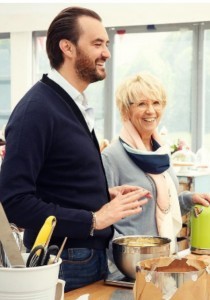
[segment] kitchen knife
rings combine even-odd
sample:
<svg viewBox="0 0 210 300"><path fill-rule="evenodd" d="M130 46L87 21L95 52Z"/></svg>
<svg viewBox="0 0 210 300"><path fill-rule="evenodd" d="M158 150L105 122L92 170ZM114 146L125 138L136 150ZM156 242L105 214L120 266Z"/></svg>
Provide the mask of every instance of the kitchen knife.
<svg viewBox="0 0 210 300"><path fill-rule="evenodd" d="M12 267L21 266L19 267L24 267L25 265L24 261L21 254L20 249L19 249L8 220L2 205L0 201L0 240L1 242L8 259L11 266Z"/></svg>

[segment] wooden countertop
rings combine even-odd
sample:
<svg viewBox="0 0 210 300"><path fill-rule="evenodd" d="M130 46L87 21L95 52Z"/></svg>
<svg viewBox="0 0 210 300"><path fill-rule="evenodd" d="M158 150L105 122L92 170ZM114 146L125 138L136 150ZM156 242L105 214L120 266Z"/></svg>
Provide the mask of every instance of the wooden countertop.
<svg viewBox="0 0 210 300"><path fill-rule="evenodd" d="M133 300L133 292L132 288L128 288L115 286L107 285L103 281L99 281L95 283L82 288L81 288L65 293L64 298L66 300Z"/></svg>

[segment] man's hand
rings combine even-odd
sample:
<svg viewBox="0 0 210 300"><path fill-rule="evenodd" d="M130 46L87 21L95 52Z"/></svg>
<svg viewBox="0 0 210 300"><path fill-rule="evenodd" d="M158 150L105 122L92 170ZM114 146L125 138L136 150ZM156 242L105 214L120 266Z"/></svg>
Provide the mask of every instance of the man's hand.
<svg viewBox="0 0 210 300"><path fill-rule="evenodd" d="M115 198L116 197L118 193L120 193L124 195L133 191L139 190L143 191L147 191L146 190L138 186L124 185L120 186L118 186L110 188L109 187L109 191L111 199L111 200ZM148 198L151 198L151 195L148 190L147 193L148 191Z"/></svg>
<svg viewBox="0 0 210 300"><path fill-rule="evenodd" d="M138 187L127 186L123 186L111 189L112 197L112 201L104 205L100 210L96 212L96 225L95 229L101 230L107 227L128 216L134 215L142 212L143 208L141 207L148 202L148 198L152 198L148 191Z"/></svg>

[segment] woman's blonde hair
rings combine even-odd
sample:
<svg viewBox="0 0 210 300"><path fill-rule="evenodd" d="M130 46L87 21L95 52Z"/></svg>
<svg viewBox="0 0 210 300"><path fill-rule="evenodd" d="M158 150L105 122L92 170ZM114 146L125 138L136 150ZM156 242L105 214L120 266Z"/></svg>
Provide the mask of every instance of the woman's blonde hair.
<svg viewBox="0 0 210 300"><path fill-rule="evenodd" d="M131 103L139 103L140 97L144 96L146 101L146 99L155 100L159 100L163 103L163 107L165 107L167 102L167 97L166 92L162 84L156 77L152 75L147 72L142 72L128 78L118 86L116 93L116 103L120 113L123 120L128 114Z"/></svg>

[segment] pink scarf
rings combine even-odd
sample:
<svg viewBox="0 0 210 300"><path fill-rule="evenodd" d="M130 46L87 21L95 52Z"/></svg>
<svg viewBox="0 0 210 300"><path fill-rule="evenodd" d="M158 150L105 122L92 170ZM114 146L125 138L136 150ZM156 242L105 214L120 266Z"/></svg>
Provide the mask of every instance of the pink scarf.
<svg viewBox="0 0 210 300"><path fill-rule="evenodd" d="M147 174L154 180L157 191L156 208L156 219L158 231L161 237L167 237L171 239L171 253L174 253L176 250L176 235L180 232L182 225L182 221L178 198L177 191L174 183L169 173L166 171L160 174ZM140 136L135 128L130 121L125 121L123 125L124 125L121 131L120 136L122 140L132 147L132 151L134 150L136 154L146 153L151 151L147 151L143 142L142 141ZM162 146L157 150L152 153L162 154L168 152L168 146L164 145L160 137L156 131L151 136Z"/></svg>

